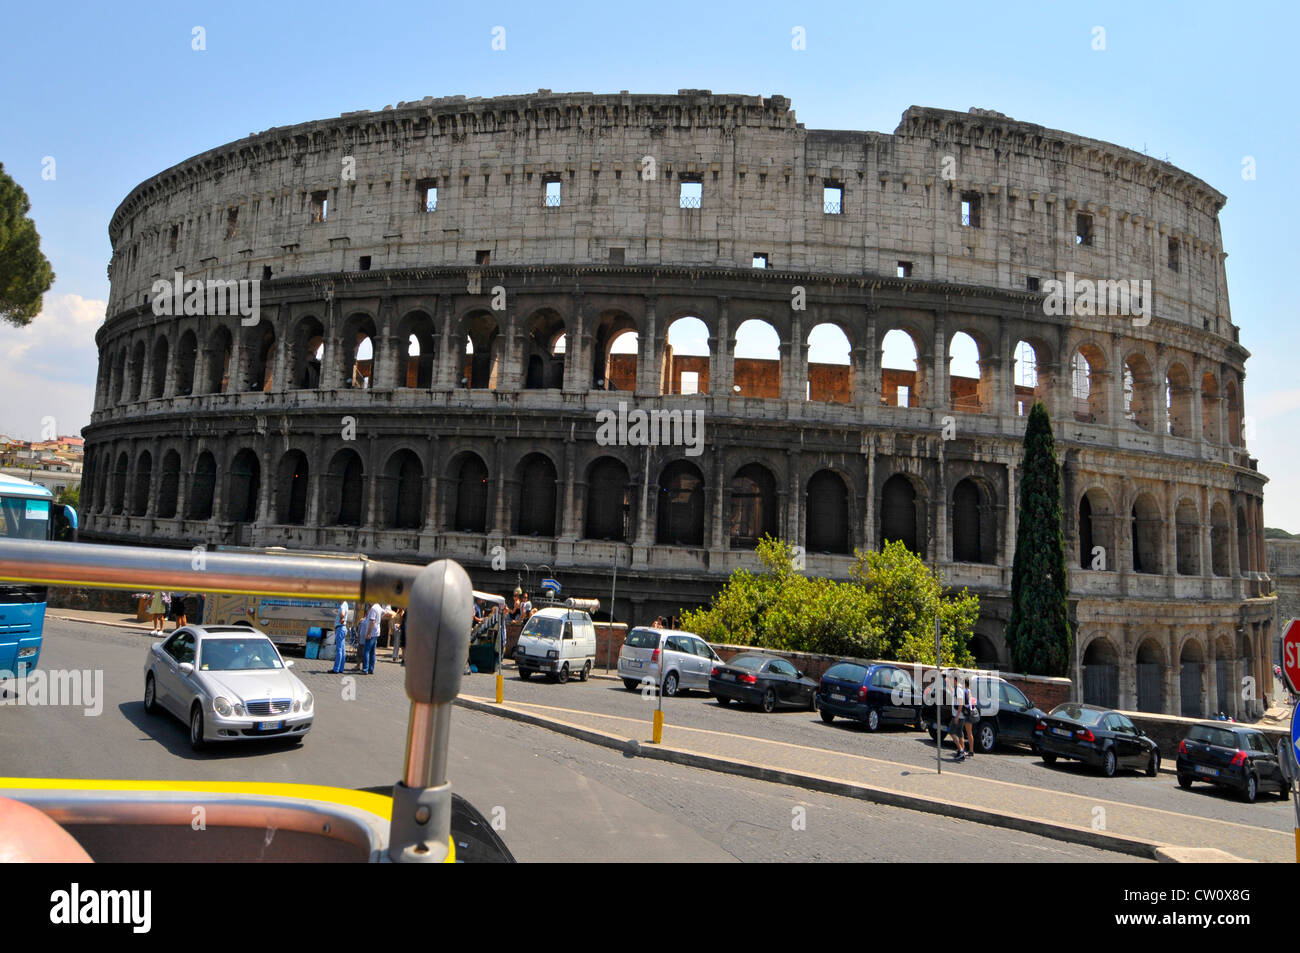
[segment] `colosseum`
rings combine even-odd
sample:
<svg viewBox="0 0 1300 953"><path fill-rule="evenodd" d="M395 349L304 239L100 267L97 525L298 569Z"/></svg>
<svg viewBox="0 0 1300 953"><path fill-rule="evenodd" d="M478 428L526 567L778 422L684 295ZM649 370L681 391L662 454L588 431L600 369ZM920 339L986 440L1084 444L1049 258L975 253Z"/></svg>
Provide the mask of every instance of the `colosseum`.
<svg viewBox="0 0 1300 953"><path fill-rule="evenodd" d="M1243 443L1245 352L1231 319L1218 214L1226 196L1177 167L1128 149L983 111L909 107L893 133L805 129L783 96L552 94L434 98L270 130L205 152L142 182L118 207L108 227L113 251L83 494L85 539L128 543L282 546L416 560L456 557L484 589L513 589L520 568L561 576L567 592L606 598L616 584L615 618L637 622L705 602L735 567L754 567L756 539L768 532L804 546L807 572L845 578L855 552L897 538L982 599L973 650L982 663L1003 666L1023 419L1035 399L1048 405L1061 454L1076 684L1087 699L1151 712L1252 714L1270 689L1275 600L1265 570L1261 475ZM1051 290L1063 282L1136 282L1129 315L1052 305ZM659 412L656 431L600 435L602 415ZM259 307L242 309L214 283L242 281ZM695 442L676 425L699 419Z"/></svg>

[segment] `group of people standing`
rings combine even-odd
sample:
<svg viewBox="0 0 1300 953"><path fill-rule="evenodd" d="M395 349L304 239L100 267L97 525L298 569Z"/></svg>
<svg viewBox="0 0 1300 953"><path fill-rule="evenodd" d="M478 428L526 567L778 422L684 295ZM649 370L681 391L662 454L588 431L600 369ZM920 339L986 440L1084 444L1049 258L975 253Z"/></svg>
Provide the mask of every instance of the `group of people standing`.
<svg viewBox="0 0 1300 953"><path fill-rule="evenodd" d="M148 597L147 614L151 617L153 635L160 637L165 634L165 621L169 616L175 621L175 629L189 624L189 616L194 615L196 622L201 620L202 611L200 596L193 594L172 593L165 591L153 591Z"/></svg>
<svg viewBox="0 0 1300 953"><path fill-rule="evenodd" d="M362 611L354 633L357 643L357 672L372 675L374 671L376 651L384 620L390 620L389 628L392 645L392 661L406 663L401 659L405 617L405 609L395 611L391 606L379 603L372 603ZM351 606L344 600L337 607L334 632L335 660L331 672L335 674L344 673L351 618Z"/></svg>

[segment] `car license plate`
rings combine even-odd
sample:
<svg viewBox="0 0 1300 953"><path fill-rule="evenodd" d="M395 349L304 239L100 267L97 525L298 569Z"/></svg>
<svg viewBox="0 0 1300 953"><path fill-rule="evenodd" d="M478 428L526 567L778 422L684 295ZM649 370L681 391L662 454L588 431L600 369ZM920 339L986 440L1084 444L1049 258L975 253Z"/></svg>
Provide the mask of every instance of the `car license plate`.
<svg viewBox="0 0 1300 953"><path fill-rule="evenodd" d="M832 693L830 697L833 701L837 701L841 702L845 701L845 696L840 694L836 694Z"/></svg>
<svg viewBox="0 0 1300 953"><path fill-rule="evenodd" d="M1217 769L1216 769L1201 765L1195 766L1197 773L1213 776L1218 776L1219 773Z"/></svg>
<svg viewBox="0 0 1300 953"><path fill-rule="evenodd" d="M263 731L281 730L284 725L284 721L276 721L274 722L260 722L257 726L258 730Z"/></svg>
<svg viewBox="0 0 1300 953"><path fill-rule="evenodd" d="M735 681L737 677L733 674L725 673L721 673L720 677L722 680Z"/></svg>
<svg viewBox="0 0 1300 953"><path fill-rule="evenodd" d="M642 660L628 660L627 664L629 667L641 669L642 665Z"/></svg>
<svg viewBox="0 0 1300 953"><path fill-rule="evenodd" d="M1073 737L1073 732L1065 729L1053 728L1052 733L1058 736L1068 738Z"/></svg>

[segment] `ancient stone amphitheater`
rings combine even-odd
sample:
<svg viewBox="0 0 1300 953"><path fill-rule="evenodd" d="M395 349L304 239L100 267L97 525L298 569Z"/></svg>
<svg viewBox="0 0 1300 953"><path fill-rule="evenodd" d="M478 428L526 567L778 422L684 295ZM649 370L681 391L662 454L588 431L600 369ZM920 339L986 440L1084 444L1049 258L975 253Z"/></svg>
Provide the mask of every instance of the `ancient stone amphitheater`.
<svg viewBox="0 0 1300 953"><path fill-rule="evenodd" d="M769 532L804 546L808 572L844 577L859 549L898 538L982 598L975 654L1002 666L1023 417L1035 398L1049 406L1062 456L1076 675L1087 698L1171 713L1243 712L1270 689L1274 604L1265 570L1260 476L1243 443L1245 352L1230 315L1218 215L1226 197L1194 176L1139 152L987 112L909 107L894 133L804 129L783 96L551 94L431 99L270 130L193 157L138 185L111 218L111 283L83 492L85 538L107 541L287 547L463 561L482 588L512 589L519 574L560 576L568 592L607 598L617 565L616 618L638 622L703 602L735 567L756 565L755 540ZM1138 283L1128 315L1053 306L1050 292L1065 280ZM246 280L261 307L242 312L207 283ZM655 427L600 428L619 405L627 422L656 409ZM178 277L204 289L168 303ZM700 419L702 436L677 427Z"/></svg>

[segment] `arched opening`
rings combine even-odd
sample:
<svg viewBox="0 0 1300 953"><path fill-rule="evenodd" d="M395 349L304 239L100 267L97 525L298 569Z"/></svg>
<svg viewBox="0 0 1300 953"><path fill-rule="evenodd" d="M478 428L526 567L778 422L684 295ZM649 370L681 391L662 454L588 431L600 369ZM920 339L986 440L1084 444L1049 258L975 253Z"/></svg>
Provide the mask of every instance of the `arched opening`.
<svg viewBox="0 0 1300 953"><path fill-rule="evenodd" d="M635 391L638 371L639 337L635 323L628 315L622 312L606 312L599 317L593 334L594 356L592 364L592 389L601 390Z"/></svg>
<svg viewBox="0 0 1300 953"><path fill-rule="evenodd" d="M1119 706L1118 677L1118 664L1119 656L1113 644L1106 637L1097 637L1088 643L1083 655L1082 664L1083 699L1085 704L1096 705L1108 708L1115 708Z"/></svg>
<svg viewBox="0 0 1300 953"><path fill-rule="evenodd" d="M111 511L112 515L119 515L124 512L126 498L128 469L129 465L126 453L123 452L119 454L113 475Z"/></svg>
<svg viewBox="0 0 1300 953"><path fill-rule="evenodd" d="M454 498L451 502L451 525L456 532L485 533L487 528L488 470L482 459L475 453L465 453L453 462L450 470L454 491Z"/></svg>
<svg viewBox="0 0 1300 953"><path fill-rule="evenodd" d="M976 481L965 477L954 486L951 513L953 560L957 562L992 564L996 557L996 546L993 516L989 500Z"/></svg>
<svg viewBox="0 0 1300 953"><path fill-rule="evenodd" d="M758 319L747 319L737 327L734 342L732 375L733 381L733 396L755 398L779 398L781 394L782 369L780 337L775 328L768 322Z"/></svg>
<svg viewBox="0 0 1300 953"><path fill-rule="evenodd" d="M134 485L130 515L140 517L147 515L148 509L152 475L152 455L146 450L138 457L134 478Z"/></svg>
<svg viewBox="0 0 1300 953"><path fill-rule="evenodd" d="M1231 700L1235 697L1231 673L1232 660L1234 655L1231 640L1222 636L1214 642L1214 665L1216 698L1214 711L1235 716L1236 712Z"/></svg>
<svg viewBox="0 0 1300 953"><path fill-rule="evenodd" d="M1182 364L1176 363L1169 368L1165 383L1165 391L1167 418L1167 431L1169 435L1181 437L1191 436L1191 424L1192 393L1190 376Z"/></svg>
<svg viewBox="0 0 1300 953"><path fill-rule="evenodd" d="M207 353L207 363L205 387L205 394L226 393L229 386L229 373L232 350L232 335L226 327L217 327L209 338Z"/></svg>
<svg viewBox="0 0 1300 953"><path fill-rule="evenodd" d="M1234 379L1229 378L1225 388L1228 411L1228 428L1230 445L1238 448L1243 446L1242 434L1243 422L1242 408L1239 389Z"/></svg>
<svg viewBox="0 0 1300 953"><path fill-rule="evenodd" d="M973 633L968 643L968 647L975 660L976 667L983 669L998 669L1000 661L996 646L992 639L982 633Z"/></svg>
<svg viewBox="0 0 1300 953"><path fill-rule="evenodd" d="M1217 380L1212 372L1206 372L1203 376L1201 386L1201 397L1202 435L1204 440L1214 443L1219 443L1222 438L1219 426L1219 397Z"/></svg>
<svg viewBox="0 0 1300 953"><path fill-rule="evenodd" d="M160 335L155 342L153 352L151 366L151 373L150 398L157 399L164 397L166 392L169 350L168 339L164 336Z"/></svg>
<svg viewBox="0 0 1300 953"><path fill-rule="evenodd" d="M342 449L335 454L329 466L326 489L329 494L325 511L328 518L327 525L348 526L361 526L365 502L364 467L360 455L351 449Z"/></svg>
<svg viewBox="0 0 1300 953"><path fill-rule="evenodd" d="M322 323L313 316L304 316L296 325L293 333L291 354L292 362L292 386L296 389L315 389L320 386L324 344L324 329Z"/></svg>
<svg viewBox="0 0 1300 953"><path fill-rule="evenodd" d="M764 535L778 536L776 482L768 467L753 462L739 469L730 480L728 524L729 530L729 545L731 549L753 550Z"/></svg>
<svg viewBox="0 0 1300 953"><path fill-rule="evenodd" d="M1083 423L1107 423L1105 385L1108 377L1104 353L1093 344L1084 344L1076 351L1071 361L1071 386L1075 421Z"/></svg>
<svg viewBox="0 0 1300 953"><path fill-rule="evenodd" d="M1040 382L1038 349L1029 341L1021 340L1016 345L1014 353L1014 368L1013 379L1015 411L1018 416L1027 416L1035 402L1042 399L1045 391Z"/></svg>
<svg viewBox="0 0 1300 953"><path fill-rule="evenodd" d="M593 462L587 472L587 493L584 538L617 541L627 541L630 536L631 490L627 467L620 461L610 457L603 457Z"/></svg>
<svg viewBox="0 0 1300 953"><path fill-rule="evenodd" d="M1124 417L1140 429L1148 431L1152 430L1154 383L1150 365L1142 354L1131 354L1124 363Z"/></svg>
<svg viewBox="0 0 1300 953"><path fill-rule="evenodd" d="M1195 718L1205 717L1204 695L1206 670L1205 654L1198 640L1190 637L1183 645L1180 656L1180 701L1182 717Z"/></svg>
<svg viewBox="0 0 1300 953"><path fill-rule="evenodd" d="M462 370L461 386L472 389L496 389L499 384L501 349L502 344L499 326L492 312L480 311L466 318L462 325L465 342L464 362Z"/></svg>
<svg viewBox="0 0 1300 953"><path fill-rule="evenodd" d="M385 525L398 529L419 529L424 523L424 483L423 466L418 456L411 449L400 449L390 457L385 468L385 485L390 495L385 506Z"/></svg>
<svg viewBox="0 0 1300 953"><path fill-rule="evenodd" d="M179 453L175 450L170 450L165 453L162 461L159 478L158 502L155 511L156 517L162 519L173 519L177 514L177 503L178 499L181 463Z"/></svg>
<svg viewBox="0 0 1300 953"><path fill-rule="evenodd" d="M916 490L910 480L902 474L894 474L883 484L880 514L880 537L882 548L887 542L900 541L912 552L919 554L917 526Z"/></svg>
<svg viewBox="0 0 1300 953"><path fill-rule="evenodd" d="M278 502L278 522L287 525L305 525L309 495L309 462L305 452L296 449L286 452L280 463L277 498Z"/></svg>
<svg viewBox="0 0 1300 953"><path fill-rule="evenodd" d="M1250 530L1244 507L1238 506L1236 511L1237 517L1237 536L1239 569L1241 576L1254 571L1253 562L1251 555L1253 548L1250 544Z"/></svg>
<svg viewBox="0 0 1300 953"><path fill-rule="evenodd" d="M949 399L951 410L968 413L980 413L991 406L991 394L985 378L989 376L982 368L981 349L974 337L966 332L960 331L952 335L949 347Z"/></svg>
<svg viewBox="0 0 1300 953"><path fill-rule="evenodd" d="M679 318L670 323L667 329L660 390L660 394L708 394L710 386L710 331L700 318L686 316Z"/></svg>
<svg viewBox="0 0 1300 953"><path fill-rule="evenodd" d="M358 389L370 389L373 385L374 370L374 344L376 333L374 321L367 315L358 313L350 316L344 324L341 336L341 362L342 378L340 386Z"/></svg>
<svg viewBox="0 0 1300 953"><path fill-rule="evenodd" d="M1161 562L1163 525L1159 510L1153 498L1148 494L1141 494L1135 502L1131 514L1132 547L1133 551L1133 571L1137 573L1152 574L1160 574L1162 570Z"/></svg>
<svg viewBox="0 0 1300 953"><path fill-rule="evenodd" d="M195 332L188 329L181 337L176 351L176 395L181 396L190 396L194 391L197 354L197 338Z"/></svg>
<svg viewBox="0 0 1300 953"><path fill-rule="evenodd" d="M272 390L276 337L274 329L269 321L261 321L256 325L251 327L246 331L245 341L246 347L244 353L248 355L248 362L244 375L244 390L268 392Z"/></svg>
<svg viewBox="0 0 1300 953"><path fill-rule="evenodd" d="M216 469L215 460L211 452L205 450L197 456L190 491L187 497L187 519L206 522L212 518L214 493L216 480Z"/></svg>
<svg viewBox="0 0 1300 953"><path fill-rule="evenodd" d="M1211 549L1212 571L1215 576L1225 577L1230 575L1229 550L1229 529L1227 512L1222 504L1216 502L1211 508Z"/></svg>
<svg viewBox="0 0 1300 953"><path fill-rule="evenodd" d="M405 316L399 327L397 339L404 342L406 347L400 380L397 386L427 390L433 386L435 366L436 348L435 326L432 317L426 313L418 311Z"/></svg>
<svg viewBox="0 0 1300 953"><path fill-rule="evenodd" d="M1113 536L1114 514L1109 496L1102 490L1092 487L1081 496L1079 504L1078 529L1079 541L1078 564L1081 569L1096 571L1108 571L1113 569L1116 552Z"/></svg>
<svg viewBox="0 0 1300 953"><path fill-rule="evenodd" d="M1159 647L1154 641L1147 639L1139 646L1136 656L1137 698L1137 707L1138 711L1157 713L1164 711L1164 657Z"/></svg>
<svg viewBox="0 0 1300 953"><path fill-rule="evenodd" d="M882 341L880 362L882 382L881 403L887 406L920 407L920 395L921 375L916 343L908 332L898 329L894 329L886 333Z"/></svg>
<svg viewBox="0 0 1300 953"><path fill-rule="evenodd" d="M239 450L231 462L229 492L226 502L226 519L233 522L250 523L257 521L260 490L260 461L253 450L246 448Z"/></svg>
<svg viewBox="0 0 1300 953"><path fill-rule="evenodd" d="M547 309L538 312L529 319L525 335L524 354L524 389L562 389L567 345L565 322L556 311Z"/></svg>
<svg viewBox="0 0 1300 953"><path fill-rule="evenodd" d="M540 453L530 453L521 461L516 472L516 479L519 485L518 504L516 512L516 534L522 536L535 536L552 537L556 535L557 499L557 475L555 466L548 457Z"/></svg>
<svg viewBox="0 0 1300 953"><path fill-rule="evenodd" d="M824 469L814 474L808 482L806 500L806 526L805 543L808 552L843 554L850 552L848 491L843 479L833 471Z"/></svg>
<svg viewBox="0 0 1300 953"><path fill-rule="evenodd" d="M132 350L131 367L130 398L132 402L140 400L142 395L142 385L145 363L146 348L144 340L137 340Z"/></svg>
<svg viewBox="0 0 1300 953"><path fill-rule="evenodd" d="M123 346L118 352L110 383L110 399L115 403L121 403L126 401L127 395L126 364L126 350Z"/></svg>
<svg viewBox="0 0 1300 953"><path fill-rule="evenodd" d="M705 487L702 475L695 464L682 460L670 464L661 471L658 488L657 525L656 541L661 544L696 546L702 545L704 531Z"/></svg>
<svg viewBox="0 0 1300 953"><path fill-rule="evenodd" d="M1184 499L1178 502L1176 509L1175 541L1176 545L1176 572L1181 575L1200 575L1199 530L1199 523L1196 505L1189 499Z"/></svg>
<svg viewBox="0 0 1300 953"><path fill-rule="evenodd" d="M847 335L839 325L827 322L816 325L807 336L808 354L807 375L805 385L805 399L811 401L842 404L852 404L851 344Z"/></svg>

